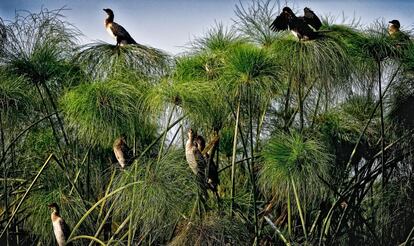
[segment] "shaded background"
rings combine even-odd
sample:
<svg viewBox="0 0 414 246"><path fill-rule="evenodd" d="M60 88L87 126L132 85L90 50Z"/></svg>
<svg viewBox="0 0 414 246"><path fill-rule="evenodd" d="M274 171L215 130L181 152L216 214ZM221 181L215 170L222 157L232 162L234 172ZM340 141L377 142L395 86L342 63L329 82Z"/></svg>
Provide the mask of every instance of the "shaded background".
<svg viewBox="0 0 414 246"><path fill-rule="evenodd" d="M245 5L249 4L251 0L150 0L128 1L124 0L112 1L104 1L92 0L88 1L70 0L0 0L0 17L7 20L13 18L16 10L28 10L32 12L38 12L41 8L56 9L64 7L70 10L63 11L68 20L81 30L84 35L80 41L84 43L99 40L112 43L116 42L106 33L103 24L106 15L102 8L111 8L115 14L115 21L124 26L137 42L159 48L174 54L184 51L184 46L194 37L202 34L218 21L227 24L231 24L234 17L234 6L240 2ZM303 7L307 6L314 10L321 17L328 16L336 18L336 22L341 23L344 16L349 21L355 18L363 25L367 25L377 20L388 21L394 19L399 19L404 29L413 29L414 1L406 0L382 0L378 1L370 0L355 0L331 1L327 0L303 1L294 1L288 1L288 5L301 14ZM279 2L283 8L286 1Z"/></svg>

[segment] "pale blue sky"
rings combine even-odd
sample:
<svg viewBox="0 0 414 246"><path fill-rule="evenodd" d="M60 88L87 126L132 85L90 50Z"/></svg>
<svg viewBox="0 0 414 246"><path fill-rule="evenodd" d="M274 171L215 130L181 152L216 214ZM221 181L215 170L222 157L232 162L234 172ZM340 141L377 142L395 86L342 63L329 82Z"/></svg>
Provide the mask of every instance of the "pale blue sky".
<svg viewBox="0 0 414 246"><path fill-rule="evenodd" d="M234 17L234 7L240 0L211 0L207 1L197 0L146 0L128 1L124 0L110 1L102 1L94 0L90 1L80 0L0 0L0 16L4 19L10 19L14 17L15 10L28 10L34 12L39 11L42 6L52 10L65 6L70 9L64 12L68 20L80 29L85 36L83 42L98 40L114 43L111 37L106 33L103 24L106 15L101 9L106 8L112 8L115 14L115 21L124 26L137 42L159 48L174 54L184 51L183 47L195 36L201 35L217 21L227 24L231 24ZM305 6L310 7L320 16L330 15L338 18L339 23L342 19L342 14L349 18L361 18L361 23L368 24L378 19L386 20L399 19L405 29L413 29L414 0L382 0L378 1L370 0L344 0L340 1L324 0L292 0L287 3L300 13ZM241 0L245 5L251 2L248 0ZM287 1L280 1L283 5Z"/></svg>

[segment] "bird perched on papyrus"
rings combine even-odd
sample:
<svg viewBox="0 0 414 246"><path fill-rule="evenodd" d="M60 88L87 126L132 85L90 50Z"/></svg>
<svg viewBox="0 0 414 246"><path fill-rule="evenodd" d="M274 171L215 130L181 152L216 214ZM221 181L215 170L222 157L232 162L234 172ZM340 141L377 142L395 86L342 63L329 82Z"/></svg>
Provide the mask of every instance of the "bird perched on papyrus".
<svg viewBox="0 0 414 246"><path fill-rule="evenodd" d="M110 9L103 9L107 14L108 15L106 19L105 20L105 27L107 31L112 37L116 39L116 45L134 44L138 44L136 42L130 35L122 26L115 22L114 21L114 14L112 10Z"/></svg>

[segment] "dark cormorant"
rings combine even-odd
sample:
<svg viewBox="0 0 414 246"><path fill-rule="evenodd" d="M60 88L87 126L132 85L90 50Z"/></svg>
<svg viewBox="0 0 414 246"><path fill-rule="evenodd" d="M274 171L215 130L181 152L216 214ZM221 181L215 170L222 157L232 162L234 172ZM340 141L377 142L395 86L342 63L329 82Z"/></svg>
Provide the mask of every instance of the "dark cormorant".
<svg viewBox="0 0 414 246"><path fill-rule="evenodd" d="M393 21L389 21L388 32L390 36L391 34L391 36L396 34L396 33L400 32L400 22L397 20L391 20Z"/></svg>
<svg viewBox="0 0 414 246"><path fill-rule="evenodd" d="M199 149L197 142L195 140L196 136L193 130L189 128L188 135L188 139L186 143L185 149L186 159L190 167L194 174L200 176L205 180L206 161L204 157Z"/></svg>
<svg viewBox="0 0 414 246"><path fill-rule="evenodd" d="M133 44L137 44L136 42L124 28L120 25L115 22L114 21L114 14L112 10L110 9L103 9L108 15L108 16L105 20L105 27L109 34L116 39L116 45Z"/></svg>
<svg viewBox="0 0 414 246"><path fill-rule="evenodd" d="M125 138L124 136L121 136L114 141L113 145L113 149L115 156L118 161L118 162L121 167L121 168L125 168L125 166L127 166L133 163L134 159L132 152L132 151L128 146L126 143Z"/></svg>
<svg viewBox="0 0 414 246"><path fill-rule="evenodd" d="M220 183L218 172L218 168L214 161L211 157L209 152L204 153L204 159L206 160L208 168L207 180L208 186L214 193L217 193L217 188ZM206 143L203 137L199 135L198 134L195 138L195 142L200 152L203 153L204 150L206 145L204 144Z"/></svg>
<svg viewBox="0 0 414 246"><path fill-rule="evenodd" d="M304 9L304 14L303 18L306 23L316 30L318 30L322 27L322 23L320 19L318 17L310 8L306 7ZM301 18L300 16L299 18Z"/></svg>
<svg viewBox="0 0 414 246"><path fill-rule="evenodd" d="M60 215L59 206L55 203L53 203L47 206L52 210L51 216L51 220L52 220L54 234L57 242L59 246L68 246L73 244L68 244L66 243L69 237L70 233L70 229L69 227L64 220Z"/></svg>
<svg viewBox="0 0 414 246"><path fill-rule="evenodd" d="M281 14L274 20L270 26L271 30L276 31L290 30L299 40L311 40L316 38L321 35L317 32L322 25L320 20L313 11L308 8L304 8L304 16L298 18L289 7L284 7Z"/></svg>
<svg viewBox="0 0 414 246"><path fill-rule="evenodd" d="M401 42L408 41L410 40L409 36L401 31L400 28L400 22L397 20L391 20L393 21L389 21L388 32L391 37L396 39L396 40Z"/></svg>
<svg viewBox="0 0 414 246"><path fill-rule="evenodd" d="M206 180L206 170L207 164L206 160L199 149L197 142L195 140L195 134L193 130L189 128L188 135L188 139L186 143L185 150L186 159L192 171L196 176L199 184L201 198L204 204L207 199L207 188L208 186Z"/></svg>

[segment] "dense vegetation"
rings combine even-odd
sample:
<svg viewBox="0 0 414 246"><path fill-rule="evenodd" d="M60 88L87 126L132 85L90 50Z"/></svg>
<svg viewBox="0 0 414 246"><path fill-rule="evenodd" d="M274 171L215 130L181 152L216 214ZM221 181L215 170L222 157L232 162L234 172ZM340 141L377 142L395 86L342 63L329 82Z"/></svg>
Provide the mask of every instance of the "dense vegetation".
<svg viewBox="0 0 414 246"><path fill-rule="evenodd" d="M65 21L61 11L44 10L39 13L19 13L13 21L0 23L0 130L1 198L0 223L1 245L50 245L55 243L47 204L58 202L63 217L72 229L71 240L75 245L135 245L139 244L204 245L382 245L411 244L414 232L414 160L412 148L414 133L414 44L388 36L385 23L364 27L354 24L335 24L324 20L324 38L300 42L288 32L276 33L270 31L269 26L278 10L270 1L255 0L250 6L237 5L234 26L228 27L218 24L203 36L195 39L186 53L172 57L159 50L142 45L116 46L104 43L80 45L77 38L80 34L76 28ZM214 159L220 170L219 202L210 190L207 201L201 202L198 183L185 160L184 145L188 128L193 128L216 147ZM137 158L131 165L122 170L113 158L112 144L123 133Z"/></svg>

